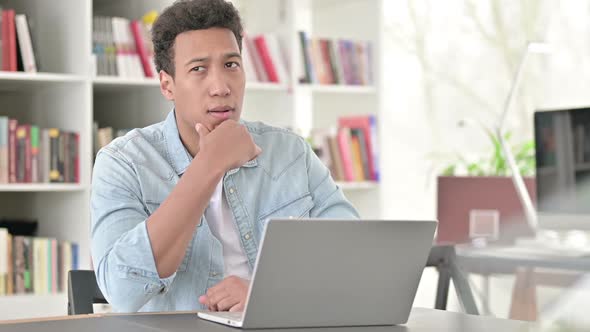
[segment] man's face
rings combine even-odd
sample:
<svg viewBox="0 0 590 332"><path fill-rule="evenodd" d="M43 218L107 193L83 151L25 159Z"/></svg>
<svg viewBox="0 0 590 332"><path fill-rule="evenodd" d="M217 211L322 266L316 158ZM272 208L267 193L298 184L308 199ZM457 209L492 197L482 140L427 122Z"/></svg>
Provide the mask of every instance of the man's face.
<svg viewBox="0 0 590 332"><path fill-rule="evenodd" d="M227 119L239 120L241 114L245 85L245 75L242 69L242 62L237 41L231 30L222 28L211 28L204 30L194 30L181 33L175 38L174 51L175 75L174 79L165 73L161 73L161 80L165 77L171 81L167 86L168 93L164 92L167 98L174 101L178 125L182 133L194 130L194 126L199 122L211 130Z"/></svg>

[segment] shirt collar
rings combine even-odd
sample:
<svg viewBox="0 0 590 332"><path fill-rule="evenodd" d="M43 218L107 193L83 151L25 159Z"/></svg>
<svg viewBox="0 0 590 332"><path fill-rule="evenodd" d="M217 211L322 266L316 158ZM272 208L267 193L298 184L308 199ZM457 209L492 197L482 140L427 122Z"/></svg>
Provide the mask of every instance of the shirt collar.
<svg viewBox="0 0 590 332"><path fill-rule="evenodd" d="M175 112L173 109L164 120L164 136L166 140L167 149L170 163L178 176L184 173L193 159L182 143L176 121ZM246 163L241 167L254 167L258 165L257 158L255 158ZM229 171L227 174L231 175L240 169L236 168ZM240 123L244 124L244 122L240 119Z"/></svg>

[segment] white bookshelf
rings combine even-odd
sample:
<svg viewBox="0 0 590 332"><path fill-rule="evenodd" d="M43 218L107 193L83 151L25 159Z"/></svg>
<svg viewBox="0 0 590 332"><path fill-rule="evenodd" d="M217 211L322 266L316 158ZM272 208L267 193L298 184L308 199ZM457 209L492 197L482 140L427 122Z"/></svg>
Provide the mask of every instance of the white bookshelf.
<svg viewBox="0 0 590 332"><path fill-rule="evenodd" d="M65 192L80 192L86 190L88 186L80 184L58 183L53 184L51 183L40 183L38 184L0 184L0 192Z"/></svg>
<svg viewBox="0 0 590 332"><path fill-rule="evenodd" d="M114 77L96 77L92 55L92 19L93 15L116 16L137 19L150 10L161 10L174 1L168 0L0 0L0 5L27 14L34 23L32 30L41 73L33 74L0 72L0 114L43 127L56 127L80 133L80 184L38 184L0 185L0 216L39 219L39 235L80 243L80 268L90 269L90 183L92 167L92 123L97 120L101 126L120 128L143 127L163 120L173 105L161 96L157 79L125 79ZM234 0L244 20L246 31L251 35L261 33L278 33L285 42L289 57L291 77L289 84L247 82L243 117L248 120L259 120L275 125L292 128L303 134L312 129L336 125L338 116L365 113L379 114L381 110L380 64L381 26L381 0ZM297 75L300 55L297 32L304 29L310 37L341 38L372 41L375 84L370 86L316 85L299 84ZM21 295L0 297L0 319L52 316L66 314L66 293L46 295ZM365 218L379 217L381 196L380 185L374 182L348 183L337 183ZM260 8L264 8L264 18L260 14ZM355 23L351 25L351 17L355 17Z"/></svg>

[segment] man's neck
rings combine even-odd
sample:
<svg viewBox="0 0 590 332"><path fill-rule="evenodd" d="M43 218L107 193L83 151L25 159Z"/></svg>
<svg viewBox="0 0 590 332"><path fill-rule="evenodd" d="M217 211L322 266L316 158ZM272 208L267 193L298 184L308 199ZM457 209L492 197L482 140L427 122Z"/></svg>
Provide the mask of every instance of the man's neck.
<svg viewBox="0 0 590 332"><path fill-rule="evenodd" d="M177 119L177 127L179 131L179 136L183 145L192 157L194 158L199 151L199 136L194 128L185 128Z"/></svg>

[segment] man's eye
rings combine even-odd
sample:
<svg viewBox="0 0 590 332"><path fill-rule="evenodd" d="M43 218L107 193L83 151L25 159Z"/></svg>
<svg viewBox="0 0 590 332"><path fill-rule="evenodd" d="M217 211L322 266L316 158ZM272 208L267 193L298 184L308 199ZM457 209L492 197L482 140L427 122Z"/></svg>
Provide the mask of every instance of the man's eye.
<svg viewBox="0 0 590 332"><path fill-rule="evenodd" d="M195 67L194 67L190 70L193 71L203 71L205 68L202 66L197 66Z"/></svg>
<svg viewBox="0 0 590 332"><path fill-rule="evenodd" d="M229 68L236 68L240 66L240 64L236 62L228 62L230 63L226 63L226 67Z"/></svg>

